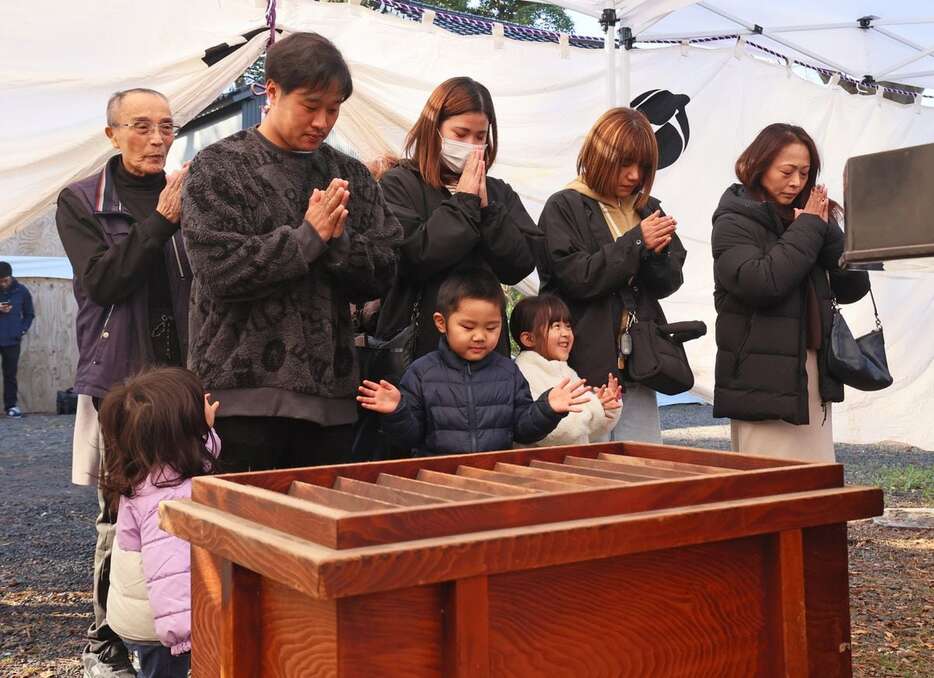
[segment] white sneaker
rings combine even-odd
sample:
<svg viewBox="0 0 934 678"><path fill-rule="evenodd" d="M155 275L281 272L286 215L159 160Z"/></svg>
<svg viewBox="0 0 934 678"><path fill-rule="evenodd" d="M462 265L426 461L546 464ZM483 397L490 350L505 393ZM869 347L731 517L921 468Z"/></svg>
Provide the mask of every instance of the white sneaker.
<svg viewBox="0 0 934 678"><path fill-rule="evenodd" d="M22 413L20 409L14 406L7 411L7 416L17 418L22 417Z"/></svg>

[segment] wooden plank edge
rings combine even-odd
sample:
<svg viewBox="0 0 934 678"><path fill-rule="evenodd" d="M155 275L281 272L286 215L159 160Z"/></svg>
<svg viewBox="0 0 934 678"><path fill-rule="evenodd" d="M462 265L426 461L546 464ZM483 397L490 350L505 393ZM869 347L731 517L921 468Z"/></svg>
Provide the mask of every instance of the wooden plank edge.
<svg viewBox="0 0 934 678"><path fill-rule="evenodd" d="M883 504L881 489L857 487L785 494L686 507L497 530L337 551L318 565L319 589L321 597L336 598L424 585L468 577L502 573L695 545L709 541L713 529L716 542L862 519L882 514Z"/></svg>

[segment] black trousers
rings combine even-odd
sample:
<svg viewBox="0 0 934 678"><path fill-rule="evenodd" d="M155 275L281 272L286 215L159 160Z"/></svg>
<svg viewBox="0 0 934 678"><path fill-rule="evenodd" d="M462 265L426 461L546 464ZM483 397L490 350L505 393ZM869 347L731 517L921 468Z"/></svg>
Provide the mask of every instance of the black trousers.
<svg viewBox="0 0 934 678"><path fill-rule="evenodd" d="M15 344L11 346L0 346L0 359L2 359L3 387L4 412L16 406L18 398L18 391L17 374L21 348L21 344Z"/></svg>
<svg viewBox="0 0 934 678"><path fill-rule="evenodd" d="M353 439L353 425L323 426L309 421L279 417L249 417L234 416L217 418L215 428L221 440L222 447L219 462L220 472L234 472L279 469L349 463L364 460L355 458L351 450Z"/></svg>

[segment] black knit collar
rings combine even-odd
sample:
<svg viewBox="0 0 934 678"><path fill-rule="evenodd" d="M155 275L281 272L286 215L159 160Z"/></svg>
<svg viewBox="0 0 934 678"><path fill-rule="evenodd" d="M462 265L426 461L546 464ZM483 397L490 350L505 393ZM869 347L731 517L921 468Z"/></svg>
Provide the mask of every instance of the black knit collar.
<svg viewBox="0 0 934 678"><path fill-rule="evenodd" d="M128 171L122 160L122 156L119 156L119 162L115 163L114 172L114 179L120 187L125 187L134 190L161 190L165 186L166 180L166 176L164 170L154 174L142 175L135 175Z"/></svg>

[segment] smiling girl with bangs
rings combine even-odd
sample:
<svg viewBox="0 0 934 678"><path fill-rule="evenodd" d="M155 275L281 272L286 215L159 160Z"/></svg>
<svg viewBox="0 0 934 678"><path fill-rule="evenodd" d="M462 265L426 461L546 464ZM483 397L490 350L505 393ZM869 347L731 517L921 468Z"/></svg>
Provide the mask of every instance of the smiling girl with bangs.
<svg viewBox="0 0 934 678"><path fill-rule="evenodd" d="M522 348L515 362L529 384L533 399L567 380L573 384L581 378L567 362L575 340L570 309L561 299L553 295L525 297L517 303L510 318L510 332L515 342ZM585 444L603 439L616 425L622 408L619 381L609 373L605 384L589 394L589 401L577 412L570 412L548 436L533 445L538 446Z"/></svg>

